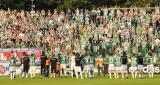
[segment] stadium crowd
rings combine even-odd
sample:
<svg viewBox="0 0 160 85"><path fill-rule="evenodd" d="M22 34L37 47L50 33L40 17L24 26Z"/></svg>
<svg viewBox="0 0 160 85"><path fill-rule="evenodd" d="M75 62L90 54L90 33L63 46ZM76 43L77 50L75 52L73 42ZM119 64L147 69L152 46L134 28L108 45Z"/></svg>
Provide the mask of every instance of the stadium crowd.
<svg viewBox="0 0 160 85"><path fill-rule="evenodd" d="M160 13L159 8L152 9L132 8L128 9L116 8L98 8L90 10L84 9L77 9L74 11L69 10L65 11L57 12L57 10L51 11L50 10L46 11L42 10L43 11L28 11L20 10L22 11L7 9L9 10L0 10L0 36L1 48L26 48L33 47L37 48L42 47L44 48L44 55L50 58L57 56L66 55L67 58L71 55L82 56L82 55L87 56L92 56L98 63L102 64L101 60L105 60L105 57L116 55L120 57L121 56L127 56L129 59L136 55L140 55L144 57L148 54L155 57L156 55L156 60L154 59L155 62L159 60L160 54ZM98 64L98 73L100 77L100 70L104 71L101 65ZM42 69L46 67L44 66L50 62L45 60L45 65L41 65ZM128 61L122 58L125 62L122 62L122 64ZM64 64L62 67L66 67ZM41 62L44 59L42 58ZM43 72L40 73L43 74ZM61 63L63 62L58 62Z"/></svg>
<svg viewBox="0 0 160 85"><path fill-rule="evenodd" d="M97 8L99 9L94 9L90 11L88 10L81 10L77 9L74 13L69 10L67 12L63 12L63 11L59 13L55 10L53 13L49 11L45 12L44 10L40 11L23 11L12 10L8 9L7 11L3 10L0 11L0 15L1 39L1 48L12 48L35 47L44 47L48 51L52 51L59 47L60 51L62 48L74 50L78 52L81 51L87 50L92 52L95 45L100 49L104 49L108 48L108 52L110 47L114 51L118 46L124 50L130 52L131 47L133 51L137 51L140 46L145 54L147 51L146 46L147 48L151 47L157 50L159 43L159 32L160 28L159 13L159 9L152 11L148 11L144 9L117 9ZM59 51L54 51L57 52Z"/></svg>

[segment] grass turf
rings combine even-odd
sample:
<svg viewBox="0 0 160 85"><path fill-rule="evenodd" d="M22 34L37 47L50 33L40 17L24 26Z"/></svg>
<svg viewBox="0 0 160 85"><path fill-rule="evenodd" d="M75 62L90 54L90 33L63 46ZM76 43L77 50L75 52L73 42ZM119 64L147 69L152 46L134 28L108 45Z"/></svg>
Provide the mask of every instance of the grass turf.
<svg viewBox="0 0 160 85"><path fill-rule="evenodd" d="M109 78L105 78L103 77L99 79L100 78L90 79L80 79L72 78L74 79L67 77L69 78L55 78L57 79L51 78L53 79L49 78L46 78L42 79L39 77L38 77L34 79L29 79L31 78L26 79L22 79L18 77L14 80L12 80L8 77L10 76L0 76L0 85L160 85L160 75L156 75L155 78L151 79L146 75L144 79L131 79L131 77L128 79L114 79L110 80Z"/></svg>

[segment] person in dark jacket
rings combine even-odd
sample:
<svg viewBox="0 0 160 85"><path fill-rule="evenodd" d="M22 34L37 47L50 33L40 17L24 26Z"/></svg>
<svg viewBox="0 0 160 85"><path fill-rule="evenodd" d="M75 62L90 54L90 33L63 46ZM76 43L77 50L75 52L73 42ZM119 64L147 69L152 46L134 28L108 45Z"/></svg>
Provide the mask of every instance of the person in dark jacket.
<svg viewBox="0 0 160 85"><path fill-rule="evenodd" d="M143 80L144 74L143 76L143 71L144 65L143 67L144 62L143 64L144 60L143 62L143 57L141 53L139 52L137 56L138 69L139 78L142 78Z"/></svg>
<svg viewBox="0 0 160 85"><path fill-rule="evenodd" d="M58 58L54 56L50 59L51 67L51 77L54 77L55 79L56 75L56 65L58 61Z"/></svg>
<svg viewBox="0 0 160 85"><path fill-rule="evenodd" d="M49 77L49 71L50 67L49 69L50 65L50 56L47 56L47 58L45 66L45 77Z"/></svg>
<svg viewBox="0 0 160 85"><path fill-rule="evenodd" d="M45 54L45 52L43 52L41 58L41 74L44 78L45 74L46 69L45 71L45 69L47 57Z"/></svg>
<svg viewBox="0 0 160 85"><path fill-rule="evenodd" d="M75 60L75 72L77 80L79 75L78 74L79 72L82 80L83 78L83 76L81 66L81 61L82 61L79 55L77 53Z"/></svg>
<svg viewBox="0 0 160 85"><path fill-rule="evenodd" d="M125 72L126 76L127 79L128 77L128 70L126 69L128 69L127 65L128 63L128 59L126 53L127 52L123 52L123 56L122 54L121 59L122 64L123 74L122 73L123 77Z"/></svg>
<svg viewBox="0 0 160 85"><path fill-rule="evenodd" d="M22 78L26 77L27 79L28 77L28 73L30 65L29 66L30 61L29 57L25 51L23 54L22 65L23 63L23 69Z"/></svg>

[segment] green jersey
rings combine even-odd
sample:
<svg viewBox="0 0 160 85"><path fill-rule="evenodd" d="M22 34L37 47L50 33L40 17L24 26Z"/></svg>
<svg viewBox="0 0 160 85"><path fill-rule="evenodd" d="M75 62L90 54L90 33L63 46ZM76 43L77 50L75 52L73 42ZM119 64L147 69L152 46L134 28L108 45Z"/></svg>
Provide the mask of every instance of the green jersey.
<svg viewBox="0 0 160 85"><path fill-rule="evenodd" d="M121 66L121 57L115 57L115 66Z"/></svg>
<svg viewBox="0 0 160 85"><path fill-rule="evenodd" d="M61 65L62 64L66 64L67 63L67 59L65 55L61 55L60 58Z"/></svg>
<svg viewBox="0 0 160 85"><path fill-rule="evenodd" d="M10 66L15 66L16 64L16 58L14 57L15 58L10 58Z"/></svg>
<svg viewBox="0 0 160 85"><path fill-rule="evenodd" d="M35 57L34 56L30 56L30 65L33 66L35 65Z"/></svg>
<svg viewBox="0 0 160 85"><path fill-rule="evenodd" d="M95 58L91 57L90 56L89 61L90 64L94 64L94 59Z"/></svg>
<svg viewBox="0 0 160 85"><path fill-rule="evenodd" d="M154 59L152 58L154 57L148 57L147 60L148 64L153 64Z"/></svg>
<svg viewBox="0 0 160 85"><path fill-rule="evenodd" d="M106 64L108 63L108 57L107 56L103 58L103 63Z"/></svg>
<svg viewBox="0 0 160 85"><path fill-rule="evenodd" d="M132 57L131 60L131 66L132 66L136 67L137 65L137 58L136 57Z"/></svg>
<svg viewBox="0 0 160 85"><path fill-rule="evenodd" d="M109 64L114 64L114 57L109 57Z"/></svg>
<svg viewBox="0 0 160 85"><path fill-rule="evenodd" d="M84 57L83 60L83 64L85 65L89 65L90 63L90 58L88 57Z"/></svg>

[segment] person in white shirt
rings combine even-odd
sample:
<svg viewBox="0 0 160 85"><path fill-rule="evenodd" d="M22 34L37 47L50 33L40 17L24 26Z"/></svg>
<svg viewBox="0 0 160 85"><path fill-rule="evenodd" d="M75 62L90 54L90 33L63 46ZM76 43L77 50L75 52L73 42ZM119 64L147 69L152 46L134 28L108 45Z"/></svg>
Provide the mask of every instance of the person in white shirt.
<svg viewBox="0 0 160 85"><path fill-rule="evenodd" d="M70 57L69 60L71 71L71 75L73 79L74 72L73 74L73 70L75 70L75 56L72 52L69 57Z"/></svg>

